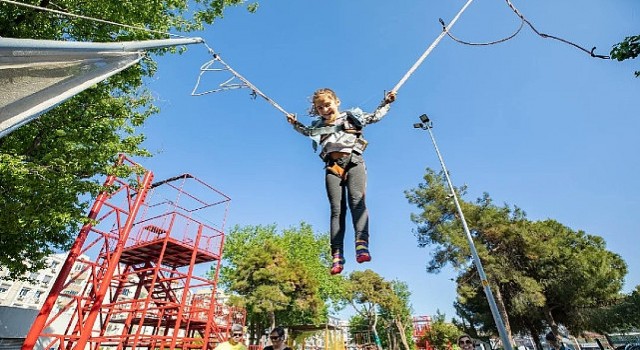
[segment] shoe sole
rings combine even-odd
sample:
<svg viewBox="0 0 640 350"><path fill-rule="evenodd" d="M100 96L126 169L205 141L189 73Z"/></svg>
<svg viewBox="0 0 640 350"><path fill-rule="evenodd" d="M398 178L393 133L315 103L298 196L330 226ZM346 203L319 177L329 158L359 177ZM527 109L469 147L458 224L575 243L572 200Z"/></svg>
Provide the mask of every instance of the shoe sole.
<svg viewBox="0 0 640 350"><path fill-rule="evenodd" d="M362 255L356 257L356 261L359 263L362 263L371 261L371 256L367 254L367 255L362 254Z"/></svg>

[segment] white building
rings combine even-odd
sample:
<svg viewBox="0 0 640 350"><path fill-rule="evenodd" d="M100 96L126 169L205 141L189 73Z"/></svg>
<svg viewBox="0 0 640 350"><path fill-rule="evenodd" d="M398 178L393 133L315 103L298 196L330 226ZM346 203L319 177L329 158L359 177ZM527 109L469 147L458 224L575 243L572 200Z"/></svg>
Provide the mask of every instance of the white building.
<svg viewBox="0 0 640 350"><path fill-rule="evenodd" d="M52 287L56 277L59 273L66 258L67 253L51 255L47 260L48 268L23 276L29 279L25 281L11 281L4 278L8 275L8 271L0 269L0 306L8 306L13 307L39 310Z"/></svg>
<svg viewBox="0 0 640 350"><path fill-rule="evenodd" d="M23 276L24 280L13 281L8 279L8 271L0 269L0 343L3 349L20 349L23 342L35 318L42 307L54 283L62 268L68 253L50 255L46 260L47 268ZM90 273L85 264L78 262L73 267L69 275L76 278L64 289L63 294L74 295L80 293L85 286ZM58 322L53 323L52 327L66 327L69 318L61 317ZM57 312L68 299L61 296L57 301L53 312ZM74 311L69 309L66 313L70 315ZM82 256L83 260L88 257Z"/></svg>

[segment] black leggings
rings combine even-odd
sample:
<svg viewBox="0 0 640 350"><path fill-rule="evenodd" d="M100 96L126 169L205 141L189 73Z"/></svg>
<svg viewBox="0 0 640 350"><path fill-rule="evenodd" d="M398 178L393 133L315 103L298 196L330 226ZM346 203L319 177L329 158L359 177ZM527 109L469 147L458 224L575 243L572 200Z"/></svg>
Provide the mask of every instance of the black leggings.
<svg viewBox="0 0 640 350"><path fill-rule="evenodd" d="M369 222L368 213L365 202L366 182L367 178L366 173L366 166L363 158L359 155L354 155L346 157L347 162L341 162L345 169L346 177L344 180L340 177L328 171L325 176L325 184L331 210L330 223L331 247L333 253L337 249L343 252L346 221L347 204L351 213L355 235L355 240L368 240L369 236Z"/></svg>

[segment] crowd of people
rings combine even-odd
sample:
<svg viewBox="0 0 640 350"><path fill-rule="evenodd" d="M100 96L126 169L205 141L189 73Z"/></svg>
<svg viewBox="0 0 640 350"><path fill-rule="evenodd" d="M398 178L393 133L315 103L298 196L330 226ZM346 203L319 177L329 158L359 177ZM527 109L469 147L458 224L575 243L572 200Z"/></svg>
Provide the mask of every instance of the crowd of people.
<svg viewBox="0 0 640 350"><path fill-rule="evenodd" d="M244 327L238 324L234 324L231 329L231 335L228 340L219 344L214 350L248 350L243 341L244 337ZM286 333L284 327L276 327L269 333L269 340L271 344L263 348L263 350L293 350L286 344ZM546 334L545 339L551 350L571 350L564 345L560 337L552 332ZM474 350L477 344L473 338L467 334L462 334L457 338L456 345L461 350ZM379 350L375 343L372 343L358 345L358 350Z"/></svg>
<svg viewBox="0 0 640 350"><path fill-rule="evenodd" d="M231 334L228 340L219 344L214 350L247 350L247 348L243 341L244 339L244 327L238 323L231 326ZM292 350L286 343L286 333L284 328L280 327L275 327L269 334L270 345L266 346L263 350Z"/></svg>

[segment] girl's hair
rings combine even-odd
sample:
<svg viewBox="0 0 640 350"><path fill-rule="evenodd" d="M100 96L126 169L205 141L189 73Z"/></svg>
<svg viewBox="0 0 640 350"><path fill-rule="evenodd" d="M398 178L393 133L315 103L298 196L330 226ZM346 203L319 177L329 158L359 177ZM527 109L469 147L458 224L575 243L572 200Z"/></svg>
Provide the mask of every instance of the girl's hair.
<svg viewBox="0 0 640 350"><path fill-rule="evenodd" d="M285 331L283 327L276 327L269 333L271 334L276 333L278 337L284 337L285 335Z"/></svg>
<svg viewBox="0 0 640 350"><path fill-rule="evenodd" d="M311 106L309 110L309 115L314 116L318 116L317 109L316 111L315 105L315 101L322 95L328 95L332 98L337 101L339 100L336 94L332 89L326 88L322 88L315 91L311 99Z"/></svg>

